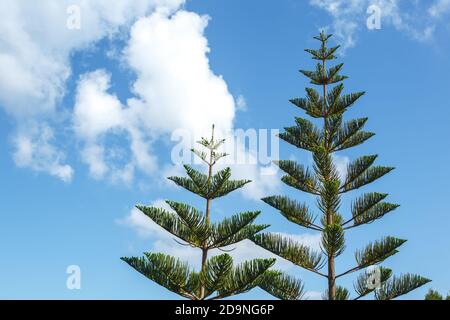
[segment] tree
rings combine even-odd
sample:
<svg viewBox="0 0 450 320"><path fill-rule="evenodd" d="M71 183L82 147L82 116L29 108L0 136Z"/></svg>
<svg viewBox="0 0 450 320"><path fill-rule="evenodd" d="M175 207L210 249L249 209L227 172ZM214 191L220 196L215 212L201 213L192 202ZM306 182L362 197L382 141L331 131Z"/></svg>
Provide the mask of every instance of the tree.
<svg viewBox="0 0 450 320"><path fill-rule="evenodd" d="M316 121L320 121L321 127L309 120L298 117L294 126L285 128L285 132L280 134L279 138L298 148L312 153L314 163L312 170L294 161L279 161L275 164L286 174L281 180L288 186L317 197L317 207L321 213L319 224L316 216L307 205L285 196L273 196L262 199L264 202L276 209L289 221L302 227L321 233L321 252L316 252L310 248L278 234L264 233L253 236L252 240L261 247L289 261L326 279L328 288L324 298L331 300L349 300L350 294L348 290L336 284L337 279L356 272L366 270L359 275L355 284L356 300L373 293L378 300L390 300L405 294L429 282L426 278L408 274L392 278L392 271L385 268L369 269L397 253L399 248L407 241L393 237L387 237L369 244L355 254L356 266L340 274L336 273L336 259L345 251L346 231L372 223L398 208L398 205L384 202L388 195L379 193L367 193L356 199L351 205L351 216L346 218L340 213L341 199L342 195L361 188L391 172L394 168L374 165L378 155L362 156L348 165L346 177L341 177L334 162L334 153L361 145L375 134L363 131L367 118L344 121L344 114L365 92L343 94L344 88L343 82L347 77L340 74L343 64L328 67L327 62L335 59L339 46L328 48L327 43L332 36L322 32L319 36L314 38L322 44L318 50L306 49L312 58L318 61L315 71L299 71L311 80L311 84L319 86L320 91L313 88L306 88L306 98L292 99L291 103L304 111Z"/></svg>
<svg viewBox="0 0 450 320"><path fill-rule="evenodd" d="M429 290L425 297L425 300L444 300L444 299L442 295L437 291L432 289L429 289ZM450 295L447 295L446 299L445 300L450 300Z"/></svg>
<svg viewBox="0 0 450 320"><path fill-rule="evenodd" d="M257 234L268 227L267 225L257 225L253 223L260 213L259 211L241 213L225 219L219 222L212 222L211 217L213 200L223 197L249 183L249 180L231 180L231 171L229 167L214 173L214 165L227 154L218 151L225 141L214 139L214 126L212 136L209 140L203 138L199 143L208 151L191 150L207 165L207 174L203 174L188 165L184 166L188 177L170 177L169 179L181 187L199 196L205 200L206 211L203 213L188 205L172 201L166 201L173 212L158 208L142 206L136 206L140 211L164 229L176 237L180 245L189 246L201 250L201 270L196 273L189 265L174 257L161 253L145 253L143 257L121 258L128 264L146 277L171 291L185 298L193 300L220 299L247 292L259 284L264 288L263 280L272 284L266 291L272 292L276 290L284 291L296 297L300 297L302 293L302 287L300 282L290 278L277 271L267 271L274 263L276 259L254 259L233 267L233 258L227 253L210 257L210 251L216 249L223 250L228 247Z"/></svg>

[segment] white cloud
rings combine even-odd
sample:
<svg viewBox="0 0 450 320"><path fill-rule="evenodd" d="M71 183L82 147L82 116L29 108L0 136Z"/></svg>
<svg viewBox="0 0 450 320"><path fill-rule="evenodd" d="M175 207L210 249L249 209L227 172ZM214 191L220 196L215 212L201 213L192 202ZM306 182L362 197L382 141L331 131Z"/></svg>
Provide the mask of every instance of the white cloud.
<svg viewBox="0 0 450 320"><path fill-rule="evenodd" d="M160 175L171 169L157 170L157 159L150 153L152 144L155 140L169 136L176 131L186 132L191 137L182 142L192 148L192 142L203 136L209 137L212 124L216 126L217 136L232 139L229 133L232 129L236 110L244 104L243 97L236 99L230 94L225 80L212 72L207 55L210 51L204 31L208 23L208 17L185 11L179 11L172 16L159 12L139 20L133 25L128 43L123 52L123 60L135 73L137 77L132 86L134 97L122 104L113 93L108 92L110 88L110 76L104 71L99 70L83 75L78 83L74 116L75 131L83 146L83 160L89 165L92 176L98 179L109 177L115 172L128 168L126 178L129 183L136 168L150 175L156 173ZM241 191L247 198L258 199L275 190L280 184L276 176L262 176L257 164L232 165L234 176L238 178L252 179L254 182ZM116 165L116 159L105 159L111 147L106 144L110 136L126 136L130 145L125 152L131 156L125 160L122 168Z"/></svg>
<svg viewBox="0 0 450 320"><path fill-rule="evenodd" d="M348 166L350 162L350 160L348 157L344 156L337 155L333 155L333 161L340 178L344 181L347 175Z"/></svg>
<svg viewBox="0 0 450 320"><path fill-rule="evenodd" d="M436 17L436 18L440 17L445 14L450 12L450 0L437 0L429 9L429 13L432 17Z"/></svg>
<svg viewBox="0 0 450 320"><path fill-rule="evenodd" d="M48 0L42 3L32 2L25 0L17 0L12 2L0 1L0 43L2 50L0 57L0 68L5 71L0 76L0 103L7 112L16 115L33 114L52 110L58 101L65 93L65 82L71 73L69 55L76 50L84 49L99 40L114 33L121 27L130 23L137 17L144 15L159 6L175 10L184 0L140 0L131 2L123 0L116 1L94 0L90 1L74 0ZM67 8L73 5L79 6L81 14L81 28L77 30L71 30L66 27L68 16Z"/></svg>
<svg viewBox="0 0 450 320"><path fill-rule="evenodd" d="M90 175L96 179L106 179L113 182L130 184L137 172L154 176L161 173L152 147L157 140L164 139L177 129L186 129L196 139L202 136L208 136L212 124L216 124L217 136L225 137L232 128L236 111L247 108L244 96L233 97L223 77L214 73L210 66L208 55L210 51L204 32L210 18L181 10L176 12L185 0L138 0L130 4L124 0L113 2L102 0L88 1L60 1L50 0L41 6L20 0L0 12L0 45L2 49L0 56L0 67L9 71L0 76L0 106L17 120L21 130L12 141L22 145L15 145L17 162L20 166L47 172L67 181L73 176L73 169L65 163L65 155L57 143L60 133L48 124L46 129L41 125L32 130L20 123L43 121L61 126L60 120L67 121L67 110L59 106L66 93L66 82L71 75L70 58L74 52L87 49L103 38L118 35L118 31L131 29L125 50L114 49L115 57L119 56L123 66L134 72L137 77L131 86L133 97L127 101L120 101L111 90L111 76L106 70L94 70L79 77L71 123L81 150L80 159L89 166ZM244 193L248 198L258 199L276 189L281 183L272 177L261 175L257 165L233 166L236 176L255 180ZM81 14L81 30L66 29L68 5L79 5ZM45 142L45 155L37 153L37 141ZM25 155L27 140L36 150ZM6 74L15 74L12 80Z"/></svg>
<svg viewBox="0 0 450 320"><path fill-rule="evenodd" d="M102 179L108 172L112 173L120 169L114 166L114 162L105 160L105 155L109 150L105 142L107 137L113 135L126 135L130 141L130 152L132 156L125 165L132 169L137 168L146 173L152 173L156 167L156 159L150 153L150 143L162 135L169 135L173 130L184 129L193 133L197 138L209 131L212 124L225 131L231 129L234 116L234 99L228 91L225 81L211 71L207 55L209 51L203 32L209 18L180 10L173 16L158 12L136 22L132 29L128 45L124 52L124 60L138 76L133 86L135 97L129 100L126 105L122 105L115 95L108 93L110 85L110 76L104 71L99 70L82 76L78 84L74 118L74 125L77 136L84 144L84 159L90 166L92 176Z"/></svg>
<svg viewBox="0 0 450 320"><path fill-rule="evenodd" d="M130 42L125 51L125 58L138 77L132 88L137 97L129 100L128 104L135 112L140 114L143 126L148 130L166 134L178 129L186 129L193 132L195 136L208 136L212 124L215 124L218 130L229 130L232 126L235 113L234 97L229 93L226 82L219 76L214 74L210 67L207 55L210 51L207 40L204 35L204 31L208 23L208 17L185 11L180 11L171 17L158 13L138 21L132 28Z"/></svg>
<svg viewBox="0 0 450 320"><path fill-rule="evenodd" d="M100 135L105 133L111 130L118 129L124 126L125 121L121 104L117 97L106 93L110 85L110 77L103 69L98 71L83 75L79 80L78 84L74 114L75 122L75 129L78 135L88 140L95 139Z"/></svg>
<svg viewBox="0 0 450 320"><path fill-rule="evenodd" d="M108 0L50 0L38 2L25 0L0 1L0 70L0 107L17 121L20 128L12 142L23 143L14 147L23 153L27 141L42 141L51 129L38 129L26 130L24 123L44 118L54 118L57 108L66 92L66 82L71 74L70 57L73 52L85 49L104 37L113 35L121 28L131 23L137 18L157 9L164 12L171 12L183 4L185 0L139 0L133 1L119 0L112 2ZM64 164L59 164L64 154L49 143L51 139L45 139L45 156L37 156L39 165L16 154L21 166L47 172L67 181L73 170ZM77 30L70 30L66 27L69 16L66 9L73 5L79 6L81 14L81 28Z"/></svg>
<svg viewBox="0 0 450 320"><path fill-rule="evenodd" d="M242 111L247 111L248 105L247 107L247 102L244 96L243 95L239 95L236 99L236 104L237 110Z"/></svg>
<svg viewBox="0 0 450 320"><path fill-rule="evenodd" d="M29 122L27 128L22 132L20 131L14 138L14 160L17 166L22 167L29 167L39 172L47 172L52 175L59 178L65 182L70 182L73 175L73 170L70 166L62 164L65 156L55 148L52 144L54 137L53 131L48 125L44 124L39 125L33 122Z"/></svg>
<svg viewBox="0 0 450 320"><path fill-rule="evenodd" d="M397 30L404 32L414 39L420 41L425 41L431 39L434 33L436 27L436 23L432 18L437 16L448 9L448 0L436 0L429 9L430 15L423 15L424 7L428 6L430 2L416 1L388 0L309 0L310 4L325 11L332 17L331 32L335 34L337 41L342 45L343 53L347 49L355 46L358 32L366 27L366 21L369 16L367 13L368 6L374 5L380 8L382 28L387 25L392 26Z"/></svg>
<svg viewBox="0 0 450 320"><path fill-rule="evenodd" d="M171 237L163 229L146 216L137 208L133 208L130 212L129 215L122 219L115 221L120 225L125 226L135 230L138 235L143 238L155 237L158 238L166 238ZM155 200L151 205L152 207L161 208L166 210L172 212L171 208L167 204L164 200Z"/></svg>
<svg viewBox="0 0 450 320"><path fill-rule="evenodd" d="M83 75L78 82L73 118L74 124L74 130L78 138L83 142L82 159L89 167L91 175L97 179L104 179L107 175L112 182L123 182L128 184L132 182L136 167L145 172L152 172L156 167L156 160L149 152L150 147L148 142L144 141L144 134L139 131L137 120L127 107L122 105L117 97L107 92L110 86L110 75L101 69L97 71ZM122 146L106 146L108 136L125 136L130 145L124 151ZM124 162L121 166L117 162Z"/></svg>
<svg viewBox="0 0 450 320"><path fill-rule="evenodd" d="M321 235L320 233L310 234L299 234L301 235L284 233L280 232L279 235L289 238L310 248L316 251L320 251Z"/></svg>
<svg viewBox="0 0 450 320"><path fill-rule="evenodd" d="M247 179L252 181L240 190L243 197L252 200L258 201L262 198L272 195L281 188L281 182L280 177L276 173L272 174L264 174L260 167L256 165L248 164L237 164L231 166L233 174L233 179Z"/></svg>

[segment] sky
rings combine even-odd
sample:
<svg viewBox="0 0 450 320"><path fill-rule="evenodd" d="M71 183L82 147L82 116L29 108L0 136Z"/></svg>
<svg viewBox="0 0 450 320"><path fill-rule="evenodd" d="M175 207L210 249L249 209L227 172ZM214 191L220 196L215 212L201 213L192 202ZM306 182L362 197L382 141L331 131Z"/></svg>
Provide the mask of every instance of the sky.
<svg viewBox="0 0 450 320"><path fill-rule="evenodd" d="M208 133L213 122L224 138L234 129L277 130L293 125L295 116L305 116L289 103L289 99L303 96L308 82L297 70L314 68L314 63L303 49L318 47L314 38L322 28L334 34L332 43L343 45L338 61L345 63L344 73L350 77L345 83L345 92L366 91L366 95L348 113L348 118L369 117L367 128L378 135L365 144L337 155L335 161L343 176L350 160L366 154L379 154L378 164L397 167L393 173L361 191L390 193L389 201L401 204L399 209L376 223L347 233L347 251L337 262L341 271L354 266L354 251L383 236L390 235L409 240L397 255L384 263L398 274L412 272L433 279L432 283L405 297L420 300L430 287L445 293L450 289L449 214L446 202L450 194L448 102L450 59L450 0L350 0L263 0L200 0L68 1L45 0L38 5L25 0L10 1L0 0L0 253L0 299L176 299L175 295L144 278L120 260L121 256L141 256L143 252L163 252L179 256L198 267L199 253L179 245L168 235L133 208L137 204L163 206L165 198L203 207L202 200L168 183L166 176L183 175L179 164L172 161L174 147L186 144L173 139L180 132L191 134L192 140ZM287 194L314 206L314 199L289 189L279 181L280 174L261 174L264 163L232 164L234 177L254 180L249 186L213 204L214 219L249 210L262 210L258 222L271 224L270 231L288 235L317 249L320 235L291 224L259 199L268 195ZM278 261L278 268L303 280L309 299L319 299L327 286L323 280L284 261ZM270 255L247 242L237 245L232 254L236 261ZM311 165L311 156L284 143L279 144L280 157ZM68 266L79 266L81 289L68 289ZM258 288L238 298L265 299L271 298ZM359 191L343 199L342 213L348 214L349 204ZM373 12L381 13L379 29L370 24ZM352 290L353 276L338 283Z"/></svg>

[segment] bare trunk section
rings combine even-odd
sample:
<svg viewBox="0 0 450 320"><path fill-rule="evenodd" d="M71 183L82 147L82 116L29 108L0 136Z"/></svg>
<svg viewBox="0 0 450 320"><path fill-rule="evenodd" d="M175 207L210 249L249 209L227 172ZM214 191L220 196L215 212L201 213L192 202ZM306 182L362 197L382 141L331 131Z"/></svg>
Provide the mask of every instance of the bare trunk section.
<svg viewBox="0 0 450 320"><path fill-rule="evenodd" d="M207 241L203 244L202 253L202 263L201 268L203 274L206 270L206 265L208 254L208 245ZM210 224L211 202L211 199L207 199L206 203L205 220L206 225L209 226ZM212 178L213 170L213 152L214 151L210 150L210 161L208 171L208 185L209 185ZM206 292L204 283L202 281L200 291L200 300L204 300ZM213 143L214 139L214 125L212 129L212 135L211 140Z"/></svg>

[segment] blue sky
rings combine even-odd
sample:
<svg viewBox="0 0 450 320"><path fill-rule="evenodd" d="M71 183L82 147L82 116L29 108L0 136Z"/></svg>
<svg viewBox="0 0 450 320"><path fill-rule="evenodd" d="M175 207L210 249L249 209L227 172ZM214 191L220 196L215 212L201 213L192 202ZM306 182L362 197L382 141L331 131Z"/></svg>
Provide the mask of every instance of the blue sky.
<svg viewBox="0 0 450 320"><path fill-rule="evenodd" d="M348 232L347 252L337 261L342 271L354 264L353 251L388 234L410 240L387 264L398 274L406 272L418 273L433 280L432 284L406 296L421 299L428 288L433 287L445 293L450 289L450 278L446 267L450 262L449 212L445 203L449 196L450 169L448 89L450 15L450 1L367 1L311 0L245 1L229 0L191 1L173 0L161 1L158 8L153 0L145 0L127 6L125 0L111 6L100 0L81 8L81 30L69 30L65 27L68 3L48 0L48 5L37 8L25 1L19 1L7 10L0 10L0 68L5 71L0 77L0 195L0 250L3 256L0 266L0 298L56 299L171 299L177 297L138 274L118 259L122 256L139 255L144 251L159 250L180 253L191 261L197 259L131 210L136 203L160 204L162 199L171 199L203 206L195 197L166 183L164 177L178 171L171 163L170 153L174 144L169 137L177 127L202 133L214 122L223 130L236 128L279 129L293 124L293 117L303 115L288 103L288 99L303 96L307 81L296 70L313 68L314 63L302 49L318 46L312 38L323 27L336 34L335 41L344 44L345 50L339 60L345 63L346 92L367 91L366 96L348 112L348 117L369 117L368 128L378 135L364 145L339 155L338 160L341 164L364 154L379 154L378 164L397 167L393 173L363 190L390 193L389 201L402 205L396 212L369 226ZM215 203L216 217L247 210L263 210L259 222L272 224L271 231L290 234L314 246L318 237L284 221L280 215L257 199L264 195L287 193L314 206L314 199L294 192L277 182L277 177L259 177L257 168L235 166L235 172L255 180L252 187ZM303 279L311 297L318 297L326 287L322 279L282 262L280 268ZM381 30L368 30L366 8L375 3L382 9ZM66 269L70 264L81 267L81 290L68 290ZM312 163L308 154L281 142L281 158L294 158L306 164ZM237 258L261 252L246 244L235 249ZM241 298L269 298L263 291L254 290ZM340 283L351 289L353 276ZM356 193L345 199L344 213Z"/></svg>

